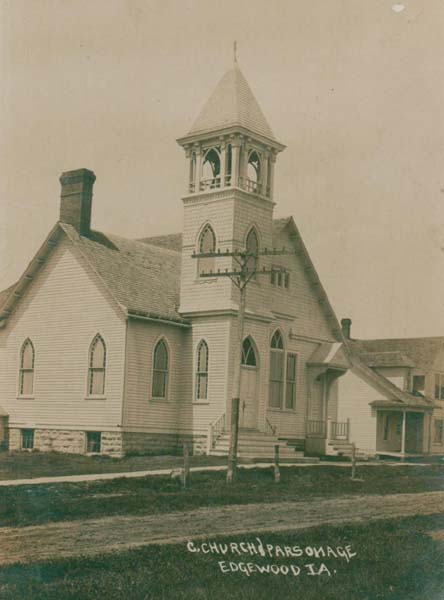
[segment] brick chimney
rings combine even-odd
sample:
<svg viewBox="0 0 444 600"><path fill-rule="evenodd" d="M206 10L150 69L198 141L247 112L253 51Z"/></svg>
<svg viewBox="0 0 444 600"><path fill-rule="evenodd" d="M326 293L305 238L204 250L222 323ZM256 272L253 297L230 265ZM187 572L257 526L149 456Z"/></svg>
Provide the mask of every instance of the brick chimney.
<svg viewBox="0 0 444 600"><path fill-rule="evenodd" d="M80 235L88 236L90 232L91 218L92 196L93 185L96 178L94 173L87 169L79 169L62 173L60 178L61 188L60 221L72 225Z"/></svg>
<svg viewBox="0 0 444 600"><path fill-rule="evenodd" d="M346 339L351 339L351 330L352 320L348 318L344 318L341 320L341 324L342 332L343 334Z"/></svg>

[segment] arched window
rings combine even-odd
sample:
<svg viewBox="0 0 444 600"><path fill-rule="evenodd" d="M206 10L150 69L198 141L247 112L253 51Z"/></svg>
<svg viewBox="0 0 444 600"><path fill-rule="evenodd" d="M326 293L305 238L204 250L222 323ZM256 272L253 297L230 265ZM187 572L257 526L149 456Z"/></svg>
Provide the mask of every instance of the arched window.
<svg viewBox="0 0 444 600"><path fill-rule="evenodd" d="M202 171L201 189L204 190L208 188L213 188L220 187L221 183L220 182L221 166L220 153L218 148L210 148L205 154L203 158Z"/></svg>
<svg viewBox="0 0 444 600"><path fill-rule="evenodd" d="M252 338L248 337L243 340L242 355L242 365L246 366L257 367L257 361L255 352L253 344L251 339Z"/></svg>
<svg viewBox="0 0 444 600"><path fill-rule="evenodd" d="M88 392L89 396L103 396L105 391L106 352L106 347L103 338L97 333L90 347L89 362L89 369Z"/></svg>
<svg viewBox="0 0 444 600"><path fill-rule="evenodd" d="M215 234L211 226L207 224L202 231L199 240L199 253L211 253L215 252L216 248L216 239ZM203 257L198 259L198 270L199 274L203 273L207 273L215 270L215 257Z"/></svg>
<svg viewBox="0 0 444 600"><path fill-rule="evenodd" d="M206 342L202 340L199 345L197 351L197 361L196 384L196 400L206 400L208 393L208 371L209 355L208 346Z"/></svg>
<svg viewBox="0 0 444 600"><path fill-rule="evenodd" d="M247 252L254 255L248 258L247 266L248 270L253 272L257 269L258 263L258 256L257 256L259 249L259 245L257 233L254 227L249 230L246 240L246 248Z"/></svg>
<svg viewBox="0 0 444 600"><path fill-rule="evenodd" d="M284 378L284 348L282 335L279 330L276 330L271 340L270 351L270 382L269 405L274 408L282 408L283 402Z"/></svg>
<svg viewBox="0 0 444 600"><path fill-rule="evenodd" d="M247 190L255 192L261 192L260 188L261 178L261 163L259 155L256 151L251 151L248 157L247 170Z"/></svg>
<svg viewBox="0 0 444 600"><path fill-rule="evenodd" d="M153 362L152 393L152 397L155 399L166 399L167 395L168 374L169 366L168 348L164 340L162 338L157 344L154 351Z"/></svg>
<svg viewBox="0 0 444 600"><path fill-rule="evenodd" d="M35 355L33 344L29 338L23 343L21 350L20 359L19 396L31 396L33 392L34 371Z"/></svg>

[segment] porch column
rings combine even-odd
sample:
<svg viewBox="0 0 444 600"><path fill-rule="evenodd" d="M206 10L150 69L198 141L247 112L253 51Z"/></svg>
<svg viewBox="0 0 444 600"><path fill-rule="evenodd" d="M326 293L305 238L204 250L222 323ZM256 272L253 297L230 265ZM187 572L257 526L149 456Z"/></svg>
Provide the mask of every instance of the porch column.
<svg viewBox="0 0 444 600"><path fill-rule="evenodd" d="M405 453L405 447L406 427L406 411L404 410L402 414L403 416L402 422L401 441L401 456L404 457Z"/></svg>

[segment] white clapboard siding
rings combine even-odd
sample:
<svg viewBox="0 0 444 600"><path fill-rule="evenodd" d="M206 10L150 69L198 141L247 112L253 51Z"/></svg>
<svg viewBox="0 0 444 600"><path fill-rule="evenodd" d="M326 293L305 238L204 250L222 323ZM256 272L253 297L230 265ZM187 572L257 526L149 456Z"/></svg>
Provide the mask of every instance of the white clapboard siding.
<svg viewBox="0 0 444 600"><path fill-rule="evenodd" d="M130 320L128 324L126 380L125 387L124 416L124 431L174 433L178 432L178 424L179 414L183 402L182 383L182 362L184 330L176 326L140 320ZM169 361L169 368L167 390L167 399L161 400L152 398L152 380L153 354L156 343L162 338L167 342Z"/></svg>
<svg viewBox="0 0 444 600"><path fill-rule="evenodd" d="M121 425L124 360L125 321L96 276L67 240L63 239L51 254L34 280L4 329L0 330L0 403L10 415L9 421L10 427L110 429ZM104 399L87 399L88 356L90 344L98 332L106 343L107 360L105 393ZM19 360L21 347L26 338L31 338L35 351L34 398L18 398Z"/></svg>
<svg viewBox="0 0 444 600"><path fill-rule="evenodd" d="M232 378L228 369L230 330L230 319L222 316L212 316L210 317L194 317L192 330L186 333L183 349L183 364L182 393L183 401L181 406L180 425L181 432L186 433L206 434L209 424L218 419L221 415L226 413L228 399L231 395L231 388ZM209 353L209 372L207 401L196 400L196 381L197 349L202 338L207 342Z"/></svg>
<svg viewBox="0 0 444 600"><path fill-rule="evenodd" d="M362 450L372 452L376 452L376 437L377 425L376 412L371 409L369 403L376 400L385 399L376 389L350 370L338 380L338 394L339 398L338 409L338 421L344 421L349 417L351 430L350 442L354 442Z"/></svg>

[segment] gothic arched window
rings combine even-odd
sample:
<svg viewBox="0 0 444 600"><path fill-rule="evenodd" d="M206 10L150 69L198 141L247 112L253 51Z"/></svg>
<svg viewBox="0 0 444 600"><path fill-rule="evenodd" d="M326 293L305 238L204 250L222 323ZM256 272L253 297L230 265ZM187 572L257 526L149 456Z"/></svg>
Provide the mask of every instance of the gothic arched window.
<svg viewBox="0 0 444 600"><path fill-rule="evenodd" d="M282 335L279 330L276 330L272 337L270 347L270 381L269 404L271 407L278 408L282 408L283 402L284 378L284 348Z"/></svg>
<svg viewBox="0 0 444 600"><path fill-rule="evenodd" d="M153 360L152 389L152 398L157 399L166 399L167 395L168 374L169 368L169 364L168 349L164 339L161 339L157 344L154 351Z"/></svg>
<svg viewBox="0 0 444 600"><path fill-rule="evenodd" d="M248 366L255 367L257 366L257 362L255 350L252 341L250 337L246 337L243 342L242 351L242 365Z"/></svg>
<svg viewBox="0 0 444 600"><path fill-rule="evenodd" d="M258 264L258 257L259 245L257 233L254 227L249 230L246 240L246 249L249 254L253 254L248 259L247 266L249 271L256 271Z"/></svg>
<svg viewBox="0 0 444 600"><path fill-rule="evenodd" d="M19 396L31 396L33 392L34 371L35 355L33 344L29 338L23 343L21 350L20 359Z"/></svg>
<svg viewBox="0 0 444 600"><path fill-rule="evenodd" d="M88 395L93 396L97 395L101 396L104 395L105 387L106 354L106 347L103 339L98 333L91 343L89 355L89 367L88 390Z"/></svg>
<svg viewBox="0 0 444 600"><path fill-rule="evenodd" d="M209 353L208 346L206 342L202 340L199 345L197 351L197 360L196 383L196 400L206 400L208 393L208 375Z"/></svg>
<svg viewBox="0 0 444 600"><path fill-rule="evenodd" d="M216 237L214 232L211 226L207 224L202 231L199 240L199 254L204 253L214 253L216 250ZM215 271L215 257L202 257L198 259L198 270L199 274L206 272Z"/></svg>

